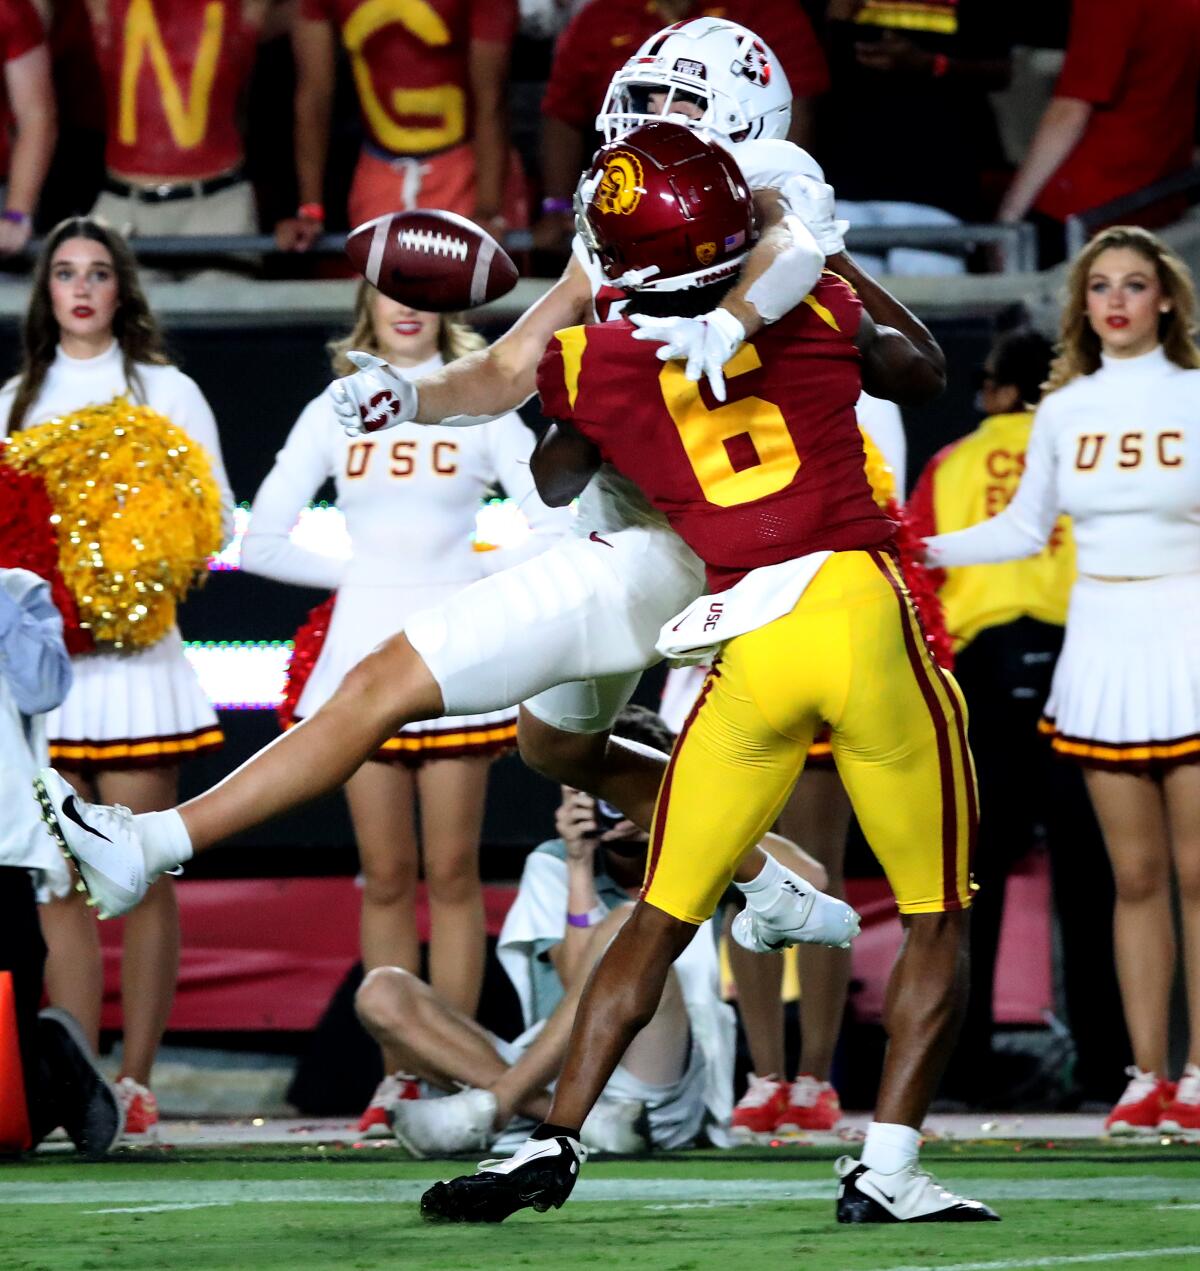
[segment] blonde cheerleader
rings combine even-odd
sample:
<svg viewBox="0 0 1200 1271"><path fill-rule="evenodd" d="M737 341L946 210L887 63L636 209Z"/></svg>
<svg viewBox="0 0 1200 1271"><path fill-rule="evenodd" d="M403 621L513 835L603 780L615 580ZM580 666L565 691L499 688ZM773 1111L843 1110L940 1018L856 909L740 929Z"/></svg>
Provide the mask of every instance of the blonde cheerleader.
<svg viewBox="0 0 1200 1271"><path fill-rule="evenodd" d="M971 528L927 540L929 564L951 566L1012 560L1040 552L1062 512L1073 520L1079 575L1070 598L1064 643L1041 724L1056 751L1081 763L1114 871L1116 887L1115 942L1118 978L1136 1065L1125 1093L1107 1119L1110 1133L1200 1130L1200 681L1200 398L1200 353L1192 339L1195 288L1183 262L1150 232L1117 226L1096 236L1071 265L1058 354L1030 435L1022 481L1006 511ZM1188 1064L1177 1089L1166 1073L1169 1000L1177 962L1171 874L1178 883L1192 1037Z"/></svg>
<svg viewBox="0 0 1200 1271"><path fill-rule="evenodd" d="M570 527L571 513L547 509L535 493L528 463L535 437L514 413L470 429L405 424L374 436L348 439L323 393L303 410L256 497L242 552L242 568L276 580L337 590L326 634L296 701L295 719L310 716L333 694L345 674L381 642L403 630L410 615L440 604L479 578L543 547ZM516 744L516 708L405 725L345 786L364 876L361 940L364 967L399 966L420 973L415 893L419 866L423 867L430 911L429 978L439 996L469 1017L475 1014L482 982L486 937L478 859L488 768L493 757ZM359 292L353 334L332 346L335 374L351 371L345 349L365 349L382 357L407 379L424 375L485 343L476 333L448 318L407 308L364 284ZM353 549L348 562L308 551L288 540L299 513L326 480L333 478ZM498 482L518 502L534 532L522 546L496 551L473 551L472 534L481 500ZM386 1111L404 1089L396 1056L384 1054L386 1077L362 1118L361 1131L389 1133Z"/></svg>

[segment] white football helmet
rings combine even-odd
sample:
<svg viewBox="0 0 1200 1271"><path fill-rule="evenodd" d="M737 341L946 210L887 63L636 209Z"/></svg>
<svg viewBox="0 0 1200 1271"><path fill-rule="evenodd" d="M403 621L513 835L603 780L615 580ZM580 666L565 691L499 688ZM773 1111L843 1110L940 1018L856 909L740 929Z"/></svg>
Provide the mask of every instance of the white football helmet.
<svg viewBox="0 0 1200 1271"><path fill-rule="evenodd" d="M790 125L792 92L781 64L764 42L747 28L723 19L704 17L674 24L650 37L613 77L595 126L609 142L635 128L666 116L727 141L786 137ZM704 111L695 119L671 112L675 102L686 102ZM666 99L659 110L651 110L649 99L653 93L666 93Z"/></svg>

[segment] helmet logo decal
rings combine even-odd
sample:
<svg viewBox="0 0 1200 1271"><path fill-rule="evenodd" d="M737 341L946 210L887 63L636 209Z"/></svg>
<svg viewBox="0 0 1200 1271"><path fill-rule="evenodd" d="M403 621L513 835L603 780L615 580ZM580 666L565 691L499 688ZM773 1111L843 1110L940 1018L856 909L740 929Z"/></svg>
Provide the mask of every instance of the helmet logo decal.
<svg viewBox="0 0 1200 1271"><path fill-rule="evenodd" d="M742 75L752 83L764 87L770 84L771 76L771 67L764 47L761 42L755 41L746 46L742 59L734 63L732 68L736 74Z"/></svg>
<svg viewBox="0 0 1200 1271"><path fill-rule="evenodd" d="M715 257L717 250L716 243L709 241L697 245L695 249L695 256L701 265L706 267L711 264Z"/></svg>
<svg viewBox="0 0 1200 1271"><path fill-rule="evenodd" d="M594 207L597 212L622 215L633 213L641 200L643 192L643 170L639 159L629 151L619 150L606 157L595 196Z"/></svg>

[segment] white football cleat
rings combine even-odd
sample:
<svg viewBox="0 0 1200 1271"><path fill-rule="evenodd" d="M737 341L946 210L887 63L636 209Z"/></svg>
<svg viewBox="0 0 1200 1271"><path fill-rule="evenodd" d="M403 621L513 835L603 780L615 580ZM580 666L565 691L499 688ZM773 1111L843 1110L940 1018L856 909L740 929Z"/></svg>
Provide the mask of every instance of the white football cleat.
<svg viewBox="0 0 1200 1271"><path fill-rule="evenodd" d="M580 1131L580 1140L588 1151L624 1155L642 1155L649 1152L650 1146L646 1131L645 1104L640 1101L601 1096L585 1120Z"/></svg>
<svg viewBox="0 0 1200 1271"><path fill-rule="evenodd" d="M64 854L75 863L82 882L76 886L88 893L88 903L97 908L101 918L112 918L128 912L143 898L151 881L147 876L144 853L132 814L125 806L92 804L81 799L72 787L53 768L42 768L33 783L44 821Z"/></svg>
<svg viewBox="0 0 1200 1271"><path fill-rule="evenodd" d="M840 1179L837 1198L836 1215L838 1223L959 1222L998 1221L1000 1216L982 1202L967 1199L947 1190L915 1163L894 1173L885 1174L869 1169L859 1161L844 1155L834 1165Z"/></svg>
<svg viewBox="0 0 1200 1271"><path fill-rule="evenodd" d="M486 1150L496 1138L494 1122L498 1102L489 1090L468 1088L446 1097L398 1101L389 1114L392 1131L399 1145L417 1159L460 1152Z"/></svg>
<svg viewBox="0 0 1200 1271"><path fill-rule="evenodd" d="M806 885L799 886L788 878L781 886L794 896L795 904L787 911L768 918L748 905L735 916L732 926L733 939L742 947L755 953L770 953L801 943L847 948L860 931L860 917L850 905Z"/></svg>

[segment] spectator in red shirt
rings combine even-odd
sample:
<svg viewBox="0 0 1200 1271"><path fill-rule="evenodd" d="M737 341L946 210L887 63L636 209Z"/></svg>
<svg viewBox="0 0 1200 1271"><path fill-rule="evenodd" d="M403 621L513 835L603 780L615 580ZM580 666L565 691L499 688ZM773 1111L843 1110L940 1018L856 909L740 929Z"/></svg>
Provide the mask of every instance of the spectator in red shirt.
<svg viewBox="0 0 1200 1271"><path fill-rule="evenodd" d="M1064 68L1027 154L1002 203L998 219L1009 223L1021 221L1032 208L1036 218L1056 228L1072 215L1136 191L1188 167L1191 162L1200 71L1200 0L1075 0ZM1047 244L1060 260L1063 254L1062 233L1046 234Z"/></svg>
<svg viewBox="0 0 1200 1271"><path fill-rule="evenodd" d="M527 222L523 172L509 139L506 100L511 47L518 21L517 0L428 0L420 6L380 5L369 0L303 0L293 36L297 70L295 151L300 201L297 215L276 226L277 243L286 250L306 250L320 233L326 216L322 205L339 34L349 56L367 133L348 199L351 226L401 208L436 207L470 217L496 235Z"/></svg>
<svg viewBox="0 0 1200 1271"><path fill-rule="evenodd" d="M550 78L543 101L542 171L544 187L541 218L535 228L535 243L544 250L564 249L574 228L571 200L583 163L590 151L594 120L603 103L610 78L649 37L667 25L690 18L719 17L748 27L770 48L782 66L794 94L790 140L809 148L813 101L830 87L826 60L806 15L797 0L730 0L723 4L697 3L693 0L592 0L571 20L558 39Z"/></svg>
<svg viewBox="0 0 1200 1271"><path fill-rule="evenodd" d="M107 107L104 188L92 213L129 234L255 233L258 224L253 191L243 169L244 149L238 117L241 96L249 81L263 27L274 0L183 0L155 6L151 0L87 0Z"/></svg>
<svg viewBox="0 0 1200 1271"><path fill-rule="evenodd" d="M30 238L32 219L51 158L57 131L49 55L42 21L29 0L0 0L0 60L3 64L3 79L0 83L0 188L3 192L3 210L0 214L0 255L9 255L22 249ZM10 145L10 131L15 133Z"/></svg>

